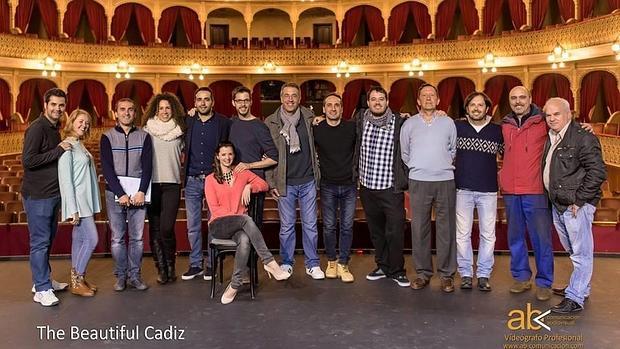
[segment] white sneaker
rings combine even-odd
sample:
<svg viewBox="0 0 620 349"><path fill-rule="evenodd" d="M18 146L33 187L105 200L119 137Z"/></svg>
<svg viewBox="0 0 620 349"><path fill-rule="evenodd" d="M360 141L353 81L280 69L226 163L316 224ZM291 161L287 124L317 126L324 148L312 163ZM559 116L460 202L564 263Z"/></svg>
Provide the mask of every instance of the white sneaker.
<svg viewBox="0 0 620 349"><path fill-rule="evenodd" d="M293 271L293 267L291 265L285 264L281 264L280 267L280 269L286 272L290 275L292 275Z"/></svg>
<svg viewBox="0 0 620 349"><path fill-rule="evenodd" d="M59 304L59 299L55 296L53 290L49 289L45 291L36 292L33 298L34 301L41 304L43 306L50 307L48 306L53 306Z"/></svg>
<svg viewBox="0 0 620 349"><path fill-rule="evenodd" d="M307 268L306 269L306 274L310 276L314 279L316 280L320 280L325 278L325 274L324 273L320 268L319 266L315 266L317 267Z"/></svg>
<svg viewBox="0 0 620 349"><path fill-rule="evenodd" d="M69 285L68 284L68 283L59 282L55 280L52 280L52 287L54 291L63 291L67 289ZM34 294L36 292L35 285L33 285L31 291Z"/></svg>

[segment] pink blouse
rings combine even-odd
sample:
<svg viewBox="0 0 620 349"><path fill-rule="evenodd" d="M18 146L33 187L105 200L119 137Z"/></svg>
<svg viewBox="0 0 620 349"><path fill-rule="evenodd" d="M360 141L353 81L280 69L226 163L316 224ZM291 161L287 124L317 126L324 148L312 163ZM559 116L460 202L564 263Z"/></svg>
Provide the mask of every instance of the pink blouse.
<svg viewBox="0 0 620 349"><path fill-rule="evenodd" d="M245 170L238 173L233 174L233 185L231 186L225 182L219 184L213 174L206 177L205 184L205 194L210 213L210 222L218 218L225 216L238 215L242 215L247 213L247 207L241 203L242 192L246 184L251 184L251 189L252 193L267 191L269 188L267 183L261 178L249 170Z"/></svg>

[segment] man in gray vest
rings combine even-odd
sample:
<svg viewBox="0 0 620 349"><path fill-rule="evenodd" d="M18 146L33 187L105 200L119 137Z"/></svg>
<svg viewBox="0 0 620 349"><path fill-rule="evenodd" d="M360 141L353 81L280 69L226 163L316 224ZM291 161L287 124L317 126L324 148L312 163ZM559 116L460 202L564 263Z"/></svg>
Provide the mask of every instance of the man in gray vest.
<svg viewBox="0 0 620 349"><path fill-rule="evenodd" d="M115 275L117 280L113 287L115 291L123 291L127 285L139 290L145 290L149 287L141 280L141 263L143 251L143 232L146 213L145 202L145 196L150 184L152 172L152 144L150 136L143 130L136 128L134 122L136 115L134 101L128 98L123 98L116 103L117 125L103 134L100 143L101 160L106 186L105 192L107 213L112 234L111 240L112 244L111 249L115 264ZM121 184L123 177L139 182L138 190L134 192L128 192L129 188L124 188ZM152 252L158 257L162 253L161 249L155 248ZM128 245L124 240L128 234Z"/></svg>

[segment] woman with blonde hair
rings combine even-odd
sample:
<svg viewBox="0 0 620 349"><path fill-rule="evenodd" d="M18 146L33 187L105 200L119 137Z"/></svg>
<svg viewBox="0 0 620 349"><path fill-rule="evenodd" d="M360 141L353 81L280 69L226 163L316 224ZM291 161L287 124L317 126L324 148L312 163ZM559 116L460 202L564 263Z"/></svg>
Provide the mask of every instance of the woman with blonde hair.
<svg viewBox="0 0 620 349"><path fill-rule="evenodd" d="M144 130L151 135L153 150L153 165L151 195L151 202L147 210L149 222L149 231L150 245L158 272L157 282L163 284L176 281L175 261L176 255L176 243L174 229L180 200L181 184L181 156L185 126L184 120L185 116L184 110L176 96L168 93L162 93L154 96L149 102L144 115Z"/></svg>
<svg viewBox="0 0 620 349"><path fill-rule="evenodd" d="M98 235L94 219L94 214L100 212L101 208L95 163L93 157L84 145L82 141L90 135L91 116L85 110L76 109L69 116L62 133L65 142L71 143L71 150L63 153L59 160L58 167L58 176L61 195L62 219L67 220L73 225L72 238L71 260L72 264L70 289L71 293L81 296L92 297L97 289L95 285L85 280L86 267L98 242Z"/></svg>

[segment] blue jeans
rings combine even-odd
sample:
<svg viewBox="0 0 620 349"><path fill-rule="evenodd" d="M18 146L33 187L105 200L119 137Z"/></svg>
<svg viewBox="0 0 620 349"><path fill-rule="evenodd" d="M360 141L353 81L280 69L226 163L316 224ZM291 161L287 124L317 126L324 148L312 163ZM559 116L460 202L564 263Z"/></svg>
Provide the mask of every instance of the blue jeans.
<svg viewBox="0 0 620 349"><path fill-rule="evenodd" d="M105 191L107 212L111 234L111 251L115 264L114 275L120 279L139 279L143 252L143 235L146 213L146 206L139 207L133 206L128 208L122 207L116 202L114 194L107 190ZM125 239L126 234L128 239L128 244Z"/></svg>
<svg viewBox="0 0 620 349"><path fill-rule="evenodd" d="M98 234L93 215L88 217L80 217L80 221L78 225L73 226L72 235L72 241L71 254L72 266L76 271L78 275L84 275L87 265L98 242Z"/></svg>
<svg viewBox="0 0 620 349"><path fill-rule="evenodd" d="M50 276L51 270L49 262L49 256L52 243L57 231L57 227L58 223L57 219L61 201L61 196L44 199L35 199L23 198L24 207L26 214L30 240L30 266L34 285L37 292L41 291L45 291L52 288Z"/></svg>
<svg viewBox="0 0 620 349"><path fill-rule="evenodd" d="M338 211L340 214L340 233L338 246L340 254L338 259L340 264L348 264L350 257L350 252L353 236L353 227L357 190L355 184L345 185L322 184L320 188L321 205L323 224L324 241L327 256L329 261L335 261L337 258L336 250L338 219Z"/></svg>
<svg viewBox="0 0 620 349"><path fill-rule="evenodd" d="M537 287L550 288L553 282L553 274L554 268L551 233L551 214L547 197L543 194L535 194L533 195L504 195L508 225L508 242L511 254L511 273L513 278L518 281L526 281L530 280L532 273L529 265L528 250L526 239L526 227L534 250L537 273L535 278Z"/></svg>
<svg viewBox="0 0 620 349"><path fill-rule="evenodd" d="M279 234L280 242L280 252L283 264L294 265L294 253L296 242L295 228L296 218L296 204L299 203L302 226L303 245L306 268L311 268L319 265L319 257L317 251L318 235L317 224L316 186L314 180L307 183L299 185L287 185L287 195L279 197L278 204L278 208L280 219L280 230Z"/></svg>
<svg viewBox="0 0 620 349"><path fill-rule="evenodd" d="M577 212L575 218L570 210L561 213L553 206L553 221L564 249L569 253L574 268L570 278L569 284L565 291L566 297L574 301L583 306L585 297L590 295L590 283L593 270L593 259L594 247L592 229L592 223L596 209L593 205L585 203Z"/></svg>
<svg viewBox="0 0 620 349"><path fill-rule="evenodd" d="M492 272L494 261L494 249L496 238L495 232L496 222L497 196L497 192L480 192L467 190L457 189L456 198L456 221L457 253L458 272L463 277L473 277L473 251L471 241L474 208L477 209L479 224L479 234L480 238L479 242L477 268L476 275L478 278L482 277L489 278Z"/></svg>
<svg viewBox="0 0 620 349"><path fill-rule="evenodd" d="M188 176L185 187L185 198L187 221L187 234L191 250L189 256L189 263L190 267L196 267L203 268L202 232L202 215L203 203L205 196L205 180L197 177ZM207 256L206 257L207 267L209 267L209 249L206 249Z"/></svg>

